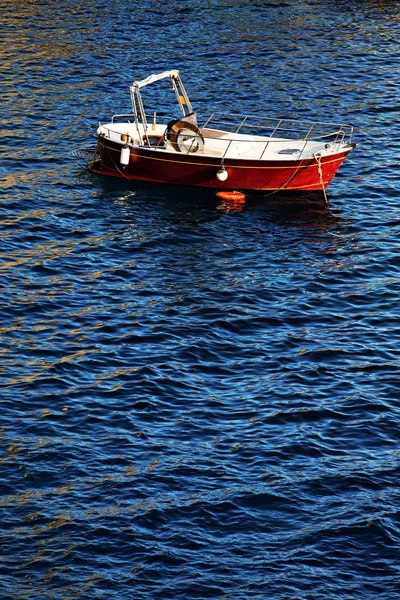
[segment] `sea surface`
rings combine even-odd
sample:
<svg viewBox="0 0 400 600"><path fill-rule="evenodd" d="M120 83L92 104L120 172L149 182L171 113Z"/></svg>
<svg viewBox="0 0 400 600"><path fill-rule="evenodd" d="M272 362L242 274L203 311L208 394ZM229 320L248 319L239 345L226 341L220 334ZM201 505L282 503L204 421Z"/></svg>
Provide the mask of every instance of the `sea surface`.
<svg viewBox="0 0 400 600"><path fill-rule="evenodd" d="M400 2L387 0L194 0L188 1L0 0L0 534L0 600L207 600L395 600L400 597L400 206L399 171L400 137ZM351 123L357 145L328 188L328 200L256 196L237 204L220 201L212 192L114 181L85 172L71 155L74 148L94 143L98 121L107 122L112 114L130 112L129 85L134 81L173 67L178 68L201 123L216 109Z"/></svg>

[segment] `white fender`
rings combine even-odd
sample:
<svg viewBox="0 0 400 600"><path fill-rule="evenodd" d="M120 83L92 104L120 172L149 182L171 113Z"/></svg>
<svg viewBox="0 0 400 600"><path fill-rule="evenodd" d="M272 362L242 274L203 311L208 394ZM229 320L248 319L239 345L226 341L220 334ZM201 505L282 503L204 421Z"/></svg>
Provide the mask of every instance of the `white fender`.
<svg viewBox="0 0 400 600"><path fill-rule="evenodd" d="M125 145L127 146L122 147L120 155L120 164L124 167L128 166L130 158L130 150L129 146Z"/></svg>

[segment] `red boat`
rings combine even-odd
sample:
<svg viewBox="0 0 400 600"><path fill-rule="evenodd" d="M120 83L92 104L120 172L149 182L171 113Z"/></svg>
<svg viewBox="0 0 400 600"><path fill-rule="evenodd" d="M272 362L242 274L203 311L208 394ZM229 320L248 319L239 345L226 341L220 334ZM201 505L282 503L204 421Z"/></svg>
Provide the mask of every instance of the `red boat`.
<svg viewBox="0 0 400 600"><path fill-rule="evenodd" d="M245 117L239 118L235 115L218 115L214 113L200 126L177 70L170 70L135 82L131 87L132 113L127 115L114 115L109 123L99 125L97 132L97 144L89 165L91 171L104 175L134 180L205 187L217 190L298 191L324 191L349 153L356 146L352 141L353 129L351 125L314 122L299 122L286 119L273 120L265 117ZM169 79L182 116L167 122L160 122L156 112L146 113L142 95L142 88Z"/></svg>

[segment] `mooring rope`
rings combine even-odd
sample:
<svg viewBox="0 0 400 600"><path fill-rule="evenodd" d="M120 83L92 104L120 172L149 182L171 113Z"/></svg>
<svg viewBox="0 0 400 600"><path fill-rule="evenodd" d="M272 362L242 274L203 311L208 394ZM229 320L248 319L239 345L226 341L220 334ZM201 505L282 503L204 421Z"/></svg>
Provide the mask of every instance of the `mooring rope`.
<svg viewBox="0 0 400 600"><path fill-rule="evenodd" d="M95 157L99 156L99 151L100 143L98 138L95 148L94 149L94 150L92 158L89 163L88 166L88 168L90 172L93 170L94 166L98 159Z"/></svg>
<svg viewBox="0 0 400 600"><path fill-rule="evenodd" d="M314 158L317 162L318 168L318 173L320 182L323 192L326 204L327 205L328 205L328 201L323 180L323 175L321 161L321 155L319 154L313 154Z"/></svg>

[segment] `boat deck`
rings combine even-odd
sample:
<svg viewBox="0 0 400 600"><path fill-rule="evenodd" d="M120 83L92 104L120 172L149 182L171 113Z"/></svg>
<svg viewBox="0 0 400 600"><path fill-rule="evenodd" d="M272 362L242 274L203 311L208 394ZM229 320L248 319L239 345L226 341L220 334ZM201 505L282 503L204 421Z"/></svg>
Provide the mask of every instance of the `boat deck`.
<svg viewBox="0 0 400 600"><path fill-rule="evenodd" d="M217 129L205 128L199 130L204 140L204 147L195 154L226 159L232 159L276 161L282 161L311 158L316 154L326 156L340 151L343 147L343 142L324 142L301 139L296 140L278 137L233 133ZM153 124L148 127L147 134L151 144L150 149L147 143L144 129L141 124L138 131L135 123L129 122L113 122L108 124L100 125L97 134L123 146L127 143L133 147L143 146L156 152L162 151L175 154L178 152L170 141L164 141L165 124Z"/></svg>

